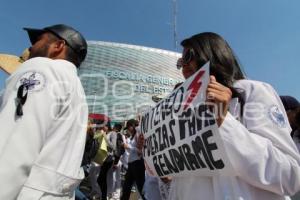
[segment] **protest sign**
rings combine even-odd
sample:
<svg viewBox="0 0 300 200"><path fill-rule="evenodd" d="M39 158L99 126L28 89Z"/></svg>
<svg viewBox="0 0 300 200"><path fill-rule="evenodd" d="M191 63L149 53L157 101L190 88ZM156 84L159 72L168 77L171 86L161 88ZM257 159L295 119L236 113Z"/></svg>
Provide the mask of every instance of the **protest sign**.
<svg viewBox="0 0 300 200"><path fill-rule="evenodd" d="M187 80L167 97L163 99L154 107L148 110L141 115L140 128L141 134L144 134L145 144L143 153L146 164L154 174L162 177L165 176L211 176L223 174L228 175L233 173L232 167L226 154L218 129L213 112L208 109L208 105L205 103L206 99L206 91L209 80L209 63L207 63L197 72Z"/></svg>

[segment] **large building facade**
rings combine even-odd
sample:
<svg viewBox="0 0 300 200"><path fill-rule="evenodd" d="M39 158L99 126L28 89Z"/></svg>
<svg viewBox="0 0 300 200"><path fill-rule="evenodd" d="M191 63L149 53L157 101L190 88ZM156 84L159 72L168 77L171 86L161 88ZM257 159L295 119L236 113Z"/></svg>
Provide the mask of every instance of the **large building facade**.
<svg viewBox="0 0 300 200"><path fill-rule="evenodd" d="M139 46L106 42L94 42L92 41L88 43L88 53L86 58L79 71L80 78L86 93L90 113L99 113L107 115L114 121L121 121L136 117L138 113L154 105L153 98L158 97L165 97L172 91L176 83L183 81L181 71L176 68L176 64L177 60L181 55L174 52Z"/></svg>

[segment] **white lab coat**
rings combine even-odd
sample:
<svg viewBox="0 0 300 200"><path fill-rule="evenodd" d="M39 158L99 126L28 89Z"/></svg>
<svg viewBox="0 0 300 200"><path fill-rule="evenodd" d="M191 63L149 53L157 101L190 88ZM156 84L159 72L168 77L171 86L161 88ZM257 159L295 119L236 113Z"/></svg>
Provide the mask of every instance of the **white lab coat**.
<svg viewBox="0 0 300 200"><path fill-rule="evenodd" d="M161 193L160 195L160 190L159 177L150 175L146 170L145 177L145 181L143 191L144 189L145 196L147 200L162 200Z"/></svg>
<svg viewBox="0 0 300 200"><path fill-rule="evenodd" d="M40 57L31 59L23 63L18 70L7 79L5 89L0 107L0 125L1 129L0 152L0 199L4 200L66 199L74 199L74 190L84 176L82 169L80 168L85 145L86 129L88 114L88 110L83 89L77 74L76 67L71 63L65 60L55 60ZM27 99L23 108L24 115L20 117L16 117L16 104L17 90L21 82L30 80L32 85L29 87Z"/></svg>
<svg viewBox="0 0 300 200"><path fill-rule="evenodd" d="M288 196L293 194L300 190L300 158L297 149L290 136L290 128L287 117L280 99L272 87L268 84L256 81L244 80L236 81L234 87L243 89L245 93L244 97L245 103L243 117L239 121L234 116L236 104L232 103L230 106L230 113L227 114L219 130L222 139L227 153L235 171L235 176L218 175L209 177L183 177L173 178L169 199L174 200L276 200L290 199ZM279 114L274 111L274 108L278 108Z"/></svg>

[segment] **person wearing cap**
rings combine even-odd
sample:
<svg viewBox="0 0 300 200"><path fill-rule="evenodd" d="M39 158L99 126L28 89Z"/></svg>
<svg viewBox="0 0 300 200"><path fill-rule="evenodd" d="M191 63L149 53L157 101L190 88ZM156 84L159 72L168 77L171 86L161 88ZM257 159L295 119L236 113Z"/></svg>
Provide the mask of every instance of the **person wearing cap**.
<svg viewBox="0 0 300 200"><path fill-rule="evenodd" d="M87 44L83 36L73 28L63 24L59 24L40 29L24 28L28 34L32 45L29 49L29 59L20 65L20 67L7 78L0 108L1 137L0 144L0 199L11 200L16 199L20 200L51 199L74 199L74 192L84 175L81 165L84 150L88 112L84 91L76 72L87 53Z"/></svg>

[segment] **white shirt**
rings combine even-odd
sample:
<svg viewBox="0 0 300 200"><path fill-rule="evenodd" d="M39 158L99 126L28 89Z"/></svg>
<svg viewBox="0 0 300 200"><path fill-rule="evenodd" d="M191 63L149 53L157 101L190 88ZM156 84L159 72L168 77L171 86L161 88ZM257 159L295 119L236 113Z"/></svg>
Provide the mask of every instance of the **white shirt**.
<svg viewBox="0 0 300 200"><path fill-rule="evenodd" d="M131 151L127 148L125 148L125 151L123 155L121 156L120 161L121 161L123 166L127 169L128 167L128 163L129 151ZM123 137L123 142L124 140L126 144L129 145L130 141L130 138L125 138L124 134Z"/></svg>
<svg viewBox="0 0 300 200"><path fill-rule="evenodd" d="M117 136L118 133L114 131L112 131L107 134L108 145L111 147L113 151L116 150L116 146Z"/></svg>
<svg viewBox="0 0 300 200"><path fill-rule="evenodd" d="M5 89L0 107L0 123L1 129L0 152L0 199L6 200L63 199L74 199L74 190L80 182L83 177L83 172L80 167L84 150L88 112L85 96L82 86L78 77L76 67L71 63L65 60L55 60L40 57L31 59L23 63L18 70L7 79ZM20 117L16 116L16 100L18 87L21 83L30 85L28 92L27 100L23 107L24 114Z"/></svg>
<svg viewBox="0 0 300 200"><path fill-rule="evenodd" d="M159 177L155 176L151 176L151 175L147 173L147 171L146 170L145 177L145 181L143 191L144 189L146 199L149 200L162 200L160 193L159 182Z"/></svg>
<svg viewBox="0 0 300 200"><path fill-rule="evenodd" d="M289 199L286 195L291 195L300 190L300 158L297 149L290 136L290 128L287 117L280 99L272 87L268 84L256 81L245 80L241 80L236 82L234 86L244 90L245 94L244 98L245 102L243 116L240 123L232 114L235 106L231 104L230 111L226 116L224 121L219 129L219 133L223 140L226 152L236 172L235 176L226 177L218 174L210 177L183 177L173 178L169 199L172 200L234 200L278 200Z"/></svg>
<svg viewBox="0 0 300 200"><path fill-rule="evenodd" d="M140 160L142 158L142 154L138 152L140 151L138 150L137 145L137 140L139 133L138 131L132 139L131 140L131 136L128 144L129 154L128 159L128 163L131 163L137 160Z"/></svg>

